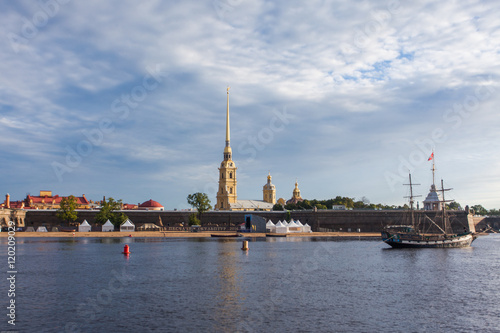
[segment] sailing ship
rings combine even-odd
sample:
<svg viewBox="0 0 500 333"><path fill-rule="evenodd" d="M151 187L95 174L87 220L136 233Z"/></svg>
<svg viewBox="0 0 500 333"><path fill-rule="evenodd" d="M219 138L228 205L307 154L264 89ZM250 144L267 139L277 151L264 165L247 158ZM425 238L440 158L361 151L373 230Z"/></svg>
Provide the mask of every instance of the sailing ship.
<svg viewBox="0 0 500 333"><path fill-rule="evenodd" d="M404 216L404 221L402 225L390 225L385 227L381 233L383 241L394 248L455 248L468 247L476 238L476 234L464 228L463 232L459 233L455 232L451 226L450 215L446 209L446 202L451 202L454 200L444 200L444 192L452 189L444 189L443 180L441 180L441 199L438 200L440 210L435 214L431 214L426 211L416 214L413 204L414 204L413 185L419 184L412 184L411 175L409 173L409 184L410 190L409 203L409 209ZM433 184L430 191L436 191L434 183L435 164L433 160ZM429 160L434 159L434 151L429 159Z"/></svg>

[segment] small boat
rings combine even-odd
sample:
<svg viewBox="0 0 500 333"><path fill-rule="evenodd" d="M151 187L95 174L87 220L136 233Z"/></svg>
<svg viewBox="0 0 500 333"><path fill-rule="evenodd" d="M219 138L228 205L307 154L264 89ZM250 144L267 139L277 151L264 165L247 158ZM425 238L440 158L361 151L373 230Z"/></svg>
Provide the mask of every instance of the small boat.
<svg viewBox="0 0 500 333"><path fill-rule="evenodd" d="M410 206L409 210L405 216L405 224L401 225L390 225L385 227L381 233L382 239L384 242L394 248L456 248L469 247L477 237L475 233L468 231L464 228L464 232L460 233L454 233L451 225L449 216L446 210L445 203L450 201L444 200L444 192L450 189L444 189L442 179L441 184L442 199L441 201L441 212L437 213L434 220L425 213L419 214L417 219L413 206L413 194L411 178L411 174L409 175L410 197Z"/></svg>
<svg viewBox="0 0 500 333"><path fill-rule="evenodd" d="M266 233L266 237L287 237L287 234L282 234L270 233Z"/></svg>
<svg viewBox="0 0 500 333"><path fill-rule="evenodd" d="M220 238L228 238L243 237L243 235L237 233L235 234L211 234L211 237Z"/></svg>

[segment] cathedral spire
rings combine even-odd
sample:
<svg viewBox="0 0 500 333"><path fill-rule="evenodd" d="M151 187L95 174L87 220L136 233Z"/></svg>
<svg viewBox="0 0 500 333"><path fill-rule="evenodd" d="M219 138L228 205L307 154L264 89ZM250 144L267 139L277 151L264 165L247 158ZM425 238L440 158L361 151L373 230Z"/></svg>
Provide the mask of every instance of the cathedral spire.
<svg viewBox="0 0 500 333"><path fill-rule="evenodd" d="M228 85L227 90L227 97L226 118L226 138L224 152L224 160L227 161L232 159L232 150L230 146L230 129L229 108L229 91L230 87Z"/></svg>
<svg viewBox="0 0 500 333"><path fill-rule="evenodd" d="M226 147L229 147L230 145L230 127L229 108L229 91L230 87L228 85L227 90L227 98L226 117Z"/></svg>

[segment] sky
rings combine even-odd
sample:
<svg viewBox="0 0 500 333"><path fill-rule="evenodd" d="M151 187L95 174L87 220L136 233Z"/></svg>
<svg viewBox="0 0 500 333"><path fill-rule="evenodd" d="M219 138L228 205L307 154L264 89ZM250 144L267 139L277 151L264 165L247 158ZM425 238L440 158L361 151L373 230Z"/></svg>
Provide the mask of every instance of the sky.
<svg viewBox="0 0 500 333"><path fill-rule="evenodd" d="M463 205L481 204L488 209L500 208L500 116L497 109L500 101L500 2L496 1L269 1L253 0L117 1L27 0L0 2L0 159L0 195L11 194L11 200L23 200L28 192L35 196L43 189L61 195L84 195L91 200L113 197L127 203L141 203L152 198L169 209L188 209L186 198L190 193L205 192L215 204L220 163L223 159L225 136L226 88L230 86L231 147L238 170L238 199L262 199L262 188L270 171L279 198L290 199L297 180L303 198L320 200L343 196L391 205L402 205L406 202L408 175L411 171L418 202L424 199L432 182L432 150L436 169L436 181L454 189L445 195Z"/></svg>

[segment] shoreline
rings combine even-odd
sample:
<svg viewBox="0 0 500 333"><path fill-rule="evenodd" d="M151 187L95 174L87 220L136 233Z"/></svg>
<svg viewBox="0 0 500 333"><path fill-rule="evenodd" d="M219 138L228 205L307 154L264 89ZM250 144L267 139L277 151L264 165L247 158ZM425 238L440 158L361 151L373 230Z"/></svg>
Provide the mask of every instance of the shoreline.
<svg viewBox="0 0 500 333"><path fill-rule="evenodd" d="M16 232L14 237L19 238L41 237L46 238L50 237L57 238L121 238L125 237L140 238L210 238L212 234L221 236L226 235L233 235L237 232L217 231L194 232L184 231L158 231L120 232L74 232L74 236L72 232ZM292 233L286 234L286 237L329 237L353 239L356 238L381 238L380 233L374 232L315 232L311 233ZM266 238L266 233L238 233L244 235L240 238ZM0 238L8 238L8 232L0 232Z"/></svg>

